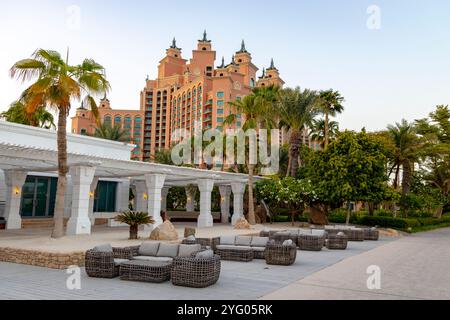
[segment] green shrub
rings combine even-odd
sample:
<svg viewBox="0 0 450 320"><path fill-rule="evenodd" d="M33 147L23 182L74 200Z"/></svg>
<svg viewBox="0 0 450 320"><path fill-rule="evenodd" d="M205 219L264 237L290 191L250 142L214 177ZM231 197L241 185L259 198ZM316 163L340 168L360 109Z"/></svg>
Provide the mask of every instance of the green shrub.
<svg viewBox="0 0 450 320"><path fill-rule="evenodd" d="M417 219L408 219L388 217L378 216L366 216L362 217L358 220L358 224L370 226L377 226L387 228L392 228L405 230L421 225Z"/></svg>
<svg viewBox="0 0 450 320"><path fill-rule="evenodd" d="M274 222L290 222L291 220L291 216L289 215L275 215L273 219ZM300 222L308 222L308 218L300 215L297 215L295 219L295 221Z"/></svg>
<svg viewBox="0 0 450 320"><path fill-rule="evenodd" d="M375 216L386 217L393 217L393 215L392 211L387 210L383 209L380 209L376 210L374 214Z"/></svg>
<svg viewBox="0 0 450 320"><path fill-rule="evenodd" d="M337 210L333 210L328 216L328 218L329 222L334 223L345 223L346 221L346 219L347 213L345 209L335 209ZM353 213L350 216L350 223L357 223L358 219L359 219L357 215Z"/></svg>

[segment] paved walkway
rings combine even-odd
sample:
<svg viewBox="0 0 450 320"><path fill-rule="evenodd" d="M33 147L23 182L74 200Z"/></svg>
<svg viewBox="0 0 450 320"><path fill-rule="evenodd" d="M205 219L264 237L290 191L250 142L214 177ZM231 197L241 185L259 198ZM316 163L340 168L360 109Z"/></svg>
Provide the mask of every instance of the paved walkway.
<svg viewBox="0 0 450 320"><path fill-rule="evenodd" d="M223 261L221 275L219 281L216 285L203 289L197 289L178 287L174 286L169 282L158 284L122 281L118 279L103 279L89 278L82 269L81 290L68 290L66 286L67 274L63 271L9 263L0 263L0 299L152 299L174 299L178 300L189 299L258 299L301 279L315 273L344 259L390 244L394 238L384 238L379 241L350 242L347 251L330 251L326 249L320 252L313 252L299 251L296 263L291 266L267 266L264 260L255 260L249 263L239 262Z"/></svg>
<svg viewBox="0 0 450 320"><path fill-rule="evenodd" d="M264 296L263 299L450 299L450 229L442 229L405 237L374 249L348 258L276 291ZM369 276L366 272L368 265L378 265L381 270L381 290L369 290L366 283Z"/></svg>

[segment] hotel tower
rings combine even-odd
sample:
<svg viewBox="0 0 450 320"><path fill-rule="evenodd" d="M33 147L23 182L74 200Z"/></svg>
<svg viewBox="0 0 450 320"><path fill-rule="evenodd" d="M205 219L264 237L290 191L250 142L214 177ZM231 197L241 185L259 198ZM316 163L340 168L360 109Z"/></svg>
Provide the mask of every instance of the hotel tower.
<svg viewBox="0 0 450 320"><path fill-rule="evenodd" d="M258 67L253 64L251 54L247 50L243 40L240 50L233 54L229 63L222 57L220 65L215 66L216 54L205 31L202 38L198 41L196 50L192 50L192 58L188 60L182 57L182 50L178 47L174 38L163 59L159 62L158 75L155 80L146 79L145 87L140 93L140 110L112 109L109 101L105 96L99 103L99 114L101 122L120 126L129 133L130 142L137 145L131 156L132 160L150 161L157 150L171 147L171 133L176 129L185 129L192 132L195 124L201 124L203 129L215 128L222 129L224 120L232 111L229 102L237 100L249 94L254 87L274 85L283 86L284 82L280 76L272 58L269 68L263 70L262 75L257 78ZM80 134L93 134L96 122L91 112L83 107L77 109L76 114L72 119L72 132ZM238 128L241 124L239 117L235 124Z"/></svg>

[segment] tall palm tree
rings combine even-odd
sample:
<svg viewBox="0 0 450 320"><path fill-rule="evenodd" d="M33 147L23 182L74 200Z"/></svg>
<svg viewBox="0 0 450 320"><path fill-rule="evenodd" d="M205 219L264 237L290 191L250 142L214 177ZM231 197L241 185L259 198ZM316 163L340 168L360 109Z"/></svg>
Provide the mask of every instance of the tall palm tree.
<svg viewBox="0 0 450 320"><path fill-rule="evenodd" d="M37 127L49 129L52 128L56 128L54 122L54 118L52 114L46 110L44 106L37 107L35 111L31 113L27 112L25 105L20 101L15 101L10 105L8 110L1 113L0 117L5 118L6 121Z"/></svg>
<svg viewBox="0 0 450 320"><path fill-rule="evenodd" d="M128 131L122 129L120 125L115 125L113 126L109 123L101 123L103 124L98 124L95 128L95 130L93 136L99 138L116 141L125 142L130 140L129 134Z"/></svg>
<svg viewBox="0 0 450 320"><path fill-rule="evenodd" d="M313 120L312 125L310 129L310 135L311 139L320 143L322 147L324 147L325 139L325 120L323 119L319 119L317 120ZM328 125L328 130L329 138L330 140L334 138L338 132L339 130L339 126L338 122L334 121L330 121Z"/></svg>
<svg viewBox="0 0 450 320"><path fill-rule="evenodd" d="M307 89L301 90L298 86L295 89L289 88L282 89L279 102L278 110L280 118L280 126L289 130L289 157L290 167L289 165L290 176L295 177L299 166L299 150L301 142L301 132L307 127L312 127L312 122L317 113L316 105L318 96L316 91Z"/></svg>
<svg viewBox="0 0 450 320"><path fill-rule="evenodd" d="M266 117L264 112L267 108L268 104L259 96L257 97L254 93L241 99L230 103L230 106L235 109L235 113L228 115L224 121L224 125L232 124L238 119L239 115L242 117L243 122L242 126L243 130L253 129L258 130L261 124L265 124L271 127L273 119L270 117ZM249 200L248 213L249 223L253 225L256 224L254 209L253 180L255 165L248 161L247 165L248 173L248 190Z"/></svg>
<svg viewBox="0 0 450 320"><path fill-rule="evenodd" d="M329 143L329 117L343 112L344 108L342 104L344 101L344 97L342 97L339 91L335 91L331 89L327 90L321 91L319 97L319 102L318 107L321 113L325 116L324 123L324 146L327 147Z"/></svg>
<svg viewBox="0 0 450 320"><path fill-rule="evenodd" d="M105 75L103 66L90 59L85 59L80 65L68 65L68 51L65 61L57 51L37 49L31 58L18 61L11 68L10 73L11 77L23 82L34 80L35 82L28 87L22 95L21 99L29 112L33 112L41 105L58 111L57 143L58 155L58 179L54 218L54 227L52 233L52 238L61 238L64 234L63 218L64 214L64 201L67 185L67 174L68 170L67 159L67 117L73 100L83 100L85 105L91 108L94 116L98 117L98 111L93 95L98 95L106 93L110 87Z"/></svg>
<svg viewBox="0 0 450 320"><path fill-rule="evenodd" d="M392 165L395 169L394 188L398 187L400 167L402 168L402 192L403 196L409 195L412 177L412 172L414 164L418 159L418 151L421 145L421 141L417 135L414 125L403 119L401 122L394 125L390 125L387 127L389 136L395 147L391 161Z"/></svg>

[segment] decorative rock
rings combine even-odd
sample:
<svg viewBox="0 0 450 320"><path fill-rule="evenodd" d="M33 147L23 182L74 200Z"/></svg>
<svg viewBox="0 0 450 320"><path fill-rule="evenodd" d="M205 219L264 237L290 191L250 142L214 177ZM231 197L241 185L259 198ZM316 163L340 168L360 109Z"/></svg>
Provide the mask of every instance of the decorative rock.
<svg viewBox="0 0 450 320"><path fill-rule="evenodd" d="M171 222L169 221L165 221L151 232L150 237L151 240L178 240L178 234L175 228Z"/></svg>
<svg viewBox="0 0 450 320"><path fill-rule="evenodd" d="M190 236L195 236L196 230L197 229L193 228L186 227L184 230L184 237L186 238Z"/></svg>
<svg viewBox="0 0 450 320"><path fill-rule="evenodd" d="M240 218L236 223L234 227L234 229L251 229L251 226L245 218Z"/></svg>
<svg viewBox="0 0 450 320"><path fill-rule="evenodd" d="M399 237L400 235L398 231L394 229L389 229L390 228L386 229L378 229L380 234L380 235L392 237Z"/></svg>
<svg viewBox="0 0 450 320"><path fill-rule="evenodd" d="M309 218L311 223L317 225L326 225L329 223L327 217L323 211L316 207L311 207L310 210L309 214Z"/></svg>

